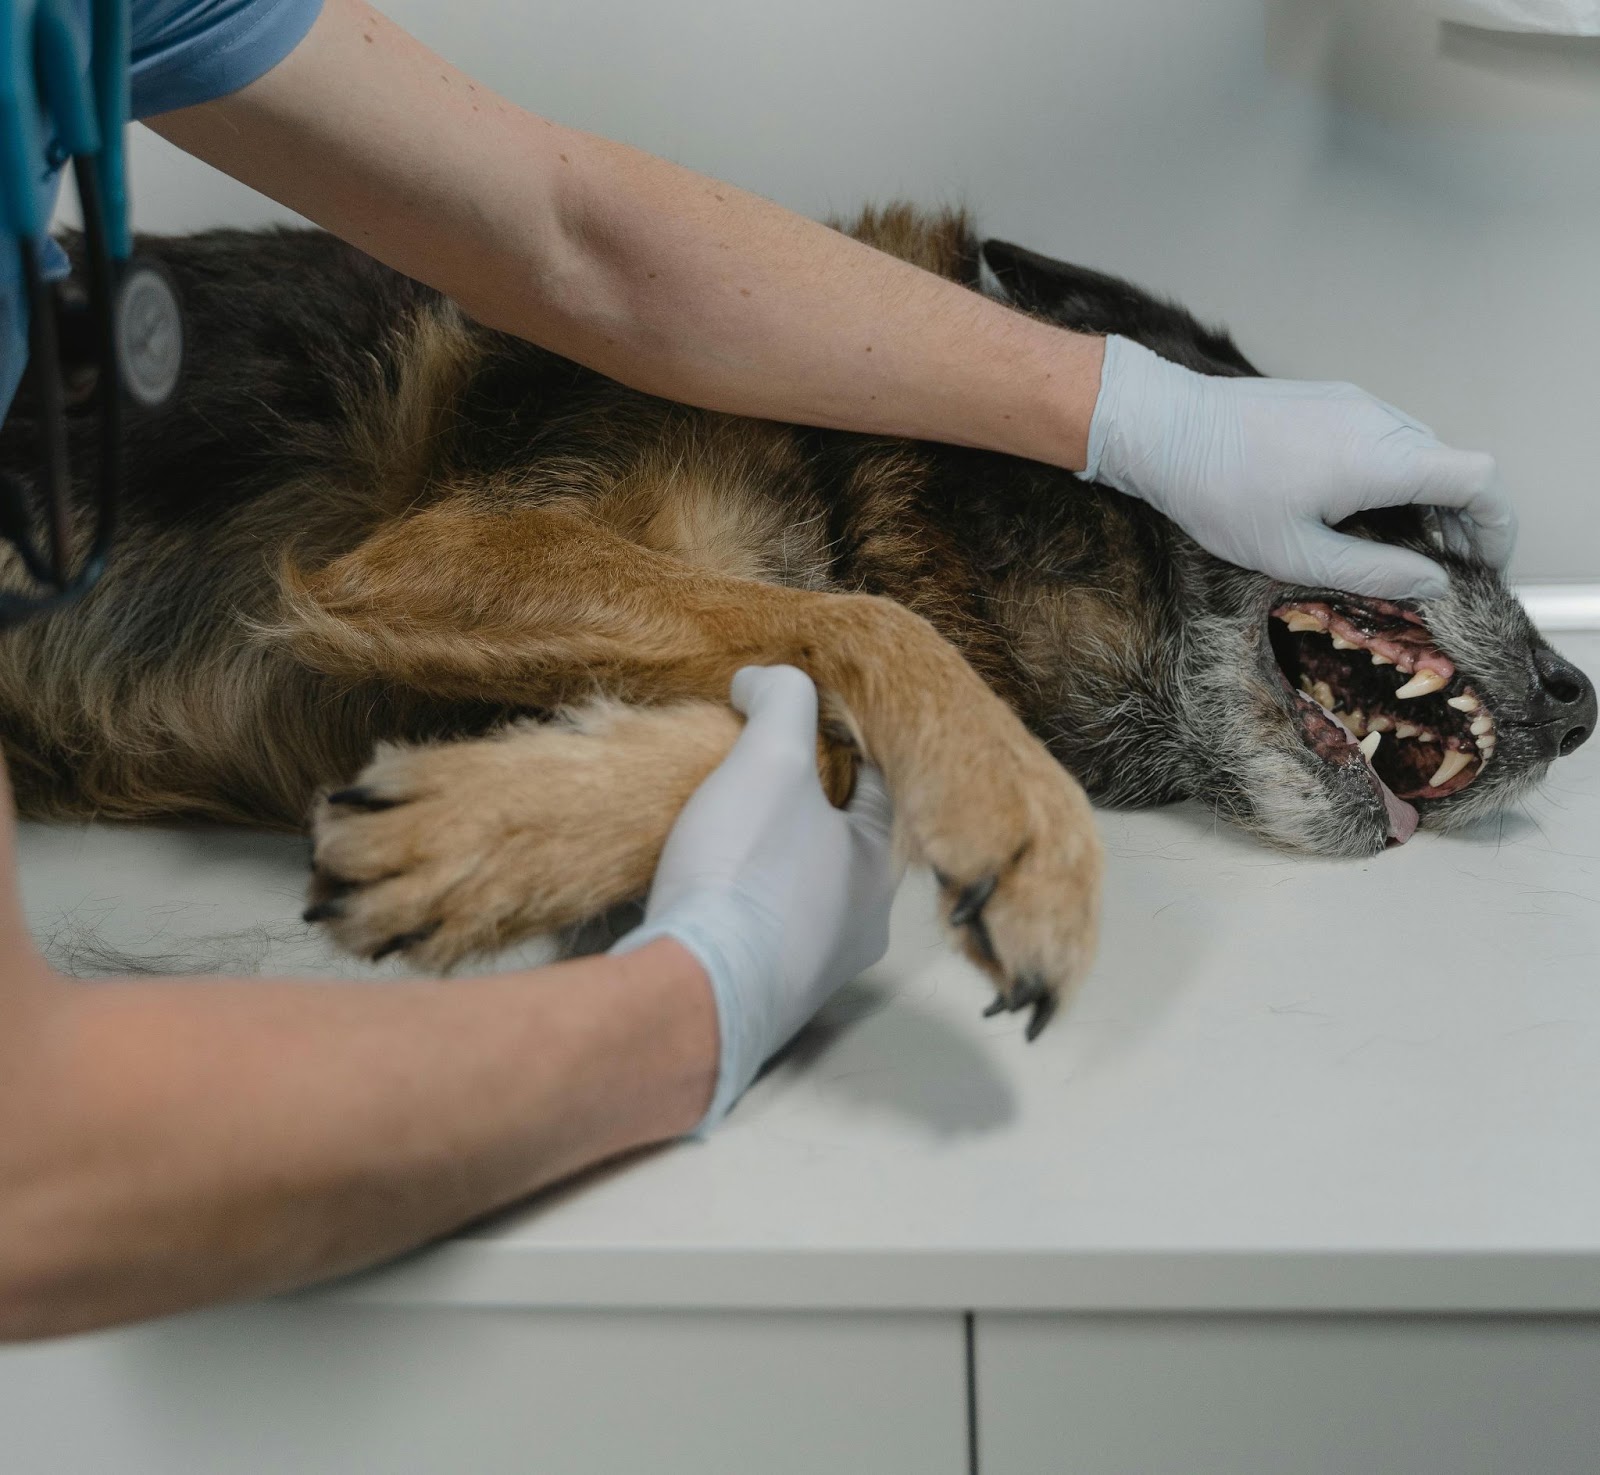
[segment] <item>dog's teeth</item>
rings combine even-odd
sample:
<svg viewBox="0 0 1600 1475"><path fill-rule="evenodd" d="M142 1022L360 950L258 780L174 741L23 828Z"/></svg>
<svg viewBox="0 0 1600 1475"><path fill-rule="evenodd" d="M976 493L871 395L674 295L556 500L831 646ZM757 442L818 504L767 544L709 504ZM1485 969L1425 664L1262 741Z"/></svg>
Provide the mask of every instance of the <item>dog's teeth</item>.
<svg viewBox="0 0 1600 1475"><path fill-rule="evenodd" d="M1395 724L1395 733L1397 738L1404 739L1416 737L1422 729L1418 725L1402 721Z"/></svg>
<svg viewBox="0 0 1600 1475"><path fill-rule="evenodd" d="M1432 694L1440 690L1448 684L1448 678L1433 670L1424 670L1418 672L1404 685L1396 691L1395 696L1399 699L1408 699Z"/></svg>
<svg viewBox="0 0 1600 1475"><path fill-rule="evenodd" d="M1365 758L1370 761L1376 752L1381 742L1381 734L1377 731L1373 731L1357 745Z"/></svg>
<svg viewBox="0 0 1600 1475"><path fill-rule="evenodd" d="M1310 614L1302 611L1292 610L1283 618L1290 631L1295 632L1323 631L1325 627L1322 621Z"/></svg>
<svg viewBox="0 0 1600 1475"><path fill-rule="evenodd" d="M1344 651L1360 649L1361 647L1357 643L1351 642L1337 635L1332 635L1332 645L1334 649Z"/></svg>
<svg viewBox="0 0 1600 1475"><path fill-rule="evenodd" d="M1447 782L1461 772L1474 759L1467 752L1452 750L1447 752L1438 767L1428 781L1428 787L1438 787Z"/></svg>
<svg viewBox="0 0 1600 1475"><path fill-rule="evenodd" d="M1391 666L1396 663L1390 658L1376 651L1371 651L1370 656L1371 662L1376 666Z"/></svg>
<svg viewBox="0 0 1600 1475"><path fill-rule="evenodd" d="M1493 719L1486 714L1475 718L1470 727L1471 733L1475 736L1481 736L1492 731L1494 727Z"/></svg>
<svg viewBox="0 0 1600 1475"><path fill-rule="evenodd" d="M1393 720L1384 715L1375 713L1369 720L1367 725L1370 732L1388 732L1394 730L1395 724Z"/></svg>
<svg viewBox="0 0 1600 1475"><path fill-rule="evenodd" d="M1300 690L1308 696L1314 695L1313 684L1308 676L1302 674L1299 679L1298 685Z"/></svg>
<svg viewBox="0 0 1600 1475"><path fill-rule="evenodd" d="M1324 681L1319 680L1313 684L1312 692L1316 700L1324 707L1332 711L1337 705L1336 700L1330 686Z"/></svg>
<svg viewBox="0 0 1600 1475"><path fill-rule="evenodd" d="M1459 711L1466 713L1476 712L1479 708L1479 702L1477 698L1471 695L1464 695L1459 697L1447 699L1447 705Z"/></svg>
<svg viewBox="0 0 1600 1475"><path fill-rule="evenodd" d="M1336 722L1354 737L1359 738L1363 736L1365 731L1364 713L1358 709L1352 712L1346 712L1342 710L1335 710L1332 714Z"/></svg>

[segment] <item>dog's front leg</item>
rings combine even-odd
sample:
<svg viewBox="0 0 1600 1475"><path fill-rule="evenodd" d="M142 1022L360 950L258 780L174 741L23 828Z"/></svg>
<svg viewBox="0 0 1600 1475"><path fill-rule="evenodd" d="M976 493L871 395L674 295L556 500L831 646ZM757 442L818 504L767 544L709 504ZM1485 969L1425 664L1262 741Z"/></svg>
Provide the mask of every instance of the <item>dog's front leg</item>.
<svg viewBox="0 0 1600 1475"><path fill-rule="evenodd" d="M906 848L940 875L947 919L968 955L993 978L1006 1007L1031 1007L1036 1028L1087 968L1094 949L1101 858L1090 809L1081 789L947 642L910 610L881 598L800 591L716 574L634 545L580 514L558 509L491 512L462 499L388 526L344 558L308 577L287 577L284 634L305 663L332 674L387 677L437 694L551 706L603 692L630 702L724 701L732 674L742 664L788 662L809 671L863 753L885 771Z"/></svg>

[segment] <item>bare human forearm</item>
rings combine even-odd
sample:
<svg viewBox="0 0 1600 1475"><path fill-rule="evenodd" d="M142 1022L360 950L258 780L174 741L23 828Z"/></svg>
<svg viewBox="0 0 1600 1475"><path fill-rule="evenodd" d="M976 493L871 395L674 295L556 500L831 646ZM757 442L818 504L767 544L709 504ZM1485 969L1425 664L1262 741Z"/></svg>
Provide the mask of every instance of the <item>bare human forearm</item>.
<svg viewBox="0 0 1600 1475"><path fill-rule="evenodd" d="M586 959L526 973L465 980L377 985L213 980L80 984L52 977L17 937L12 919L0 974L0 1339L65 1333L310 1283L393 1256L594 1162L692 1129L710 1099L717 1049L715 1011L703 970L679 944L666 939L625 957Z"/></svg>
<svg viewBox="0 0 1600 1475"><path fill-rule="evenodd" d="M156 130L189 151L309 217L396 268L447 293L474 315L654 394L733 413L981 446L1075 468L1085 465L1088 429L1099 387L1102 341L1030 320L758 198L632 149L559 126L515 107L447 64L360 0L330 0L302 45L273 71L232 97L156 119Z"/></svg>

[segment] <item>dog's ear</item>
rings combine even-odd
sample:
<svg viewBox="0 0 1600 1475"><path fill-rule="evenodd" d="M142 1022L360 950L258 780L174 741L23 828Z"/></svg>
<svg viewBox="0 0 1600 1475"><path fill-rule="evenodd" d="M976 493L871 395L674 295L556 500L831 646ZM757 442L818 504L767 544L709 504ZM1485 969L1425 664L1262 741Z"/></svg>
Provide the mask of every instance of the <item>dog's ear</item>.
<svg viewBox="0 0 1600 1475"><path fill-rule="evenodd" d="M1015 307L1040 315L1075 331L1099 335L1119 334L1140 342L1165 357L1201 372L1228 375L1253 375L1257 372L1225 333L1207 329L1182 308L1158 298L1122 278L1063 262L1008 242L992 239L982 242L981 256L1004 298Z"/></svg>
<svg viewBox="0 0 1600 1475"><path fill-rule="evenodd" d="M1017 306L1065 322L1076 317L1091 321L1111 316L1120 305L1123 310L1149 298L1130 284L1105 274L1063 262L1009 242L989 238L981 246L982 259L1006 297Z"/></svg>
<svg viewBox="0 0 1600 1475"><path fill-rule="evenodd" d="M982 260L1005 296L1019 306L1038 307L1041 298L1051 295L1051 288L1066 268L1066 264L1006 241L991 238L983 241L980 248Z"/></svg>

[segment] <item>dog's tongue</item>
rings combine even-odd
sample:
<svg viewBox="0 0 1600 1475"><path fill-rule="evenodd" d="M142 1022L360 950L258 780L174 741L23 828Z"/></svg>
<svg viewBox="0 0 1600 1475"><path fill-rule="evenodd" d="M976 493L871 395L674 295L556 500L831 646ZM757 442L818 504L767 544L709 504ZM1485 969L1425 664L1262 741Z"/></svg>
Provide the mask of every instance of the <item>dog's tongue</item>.
<svg viewBox="0 0 1600 1475"><path fill-rule="evenodd" d="M1396 844L1404 844L1415 833L1419 823L1418 813L1414 806L1397 796L1381 778L1369 760L1363 757L1369 776L1379 789L1385 806L1388 822L1388 837ZM1351 745L1356 745L1356 738L1346 730L1346 741ZM1324 714L1332 721L1338 721L1326 707L1321 707Z"/></svg>
<svg viewBox="0 0 1600 1475"><path fill-rule="evenodd" d="M1404 844L1418 828L1419 817L1416 808L1396 795L1392 791L1369 765L1369 769L1381 792L1387 812L1389 826L1388 835L1395 844Z"/></svg>

